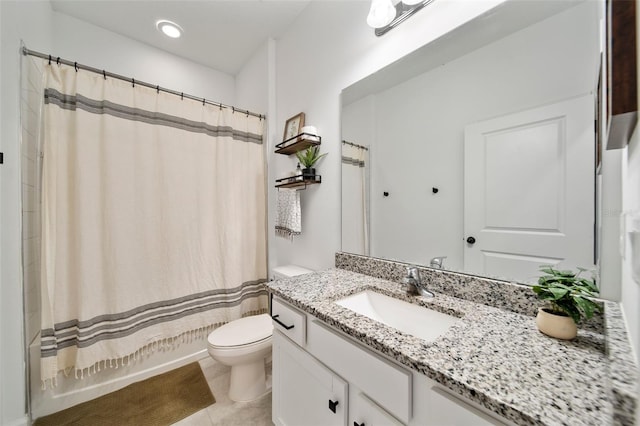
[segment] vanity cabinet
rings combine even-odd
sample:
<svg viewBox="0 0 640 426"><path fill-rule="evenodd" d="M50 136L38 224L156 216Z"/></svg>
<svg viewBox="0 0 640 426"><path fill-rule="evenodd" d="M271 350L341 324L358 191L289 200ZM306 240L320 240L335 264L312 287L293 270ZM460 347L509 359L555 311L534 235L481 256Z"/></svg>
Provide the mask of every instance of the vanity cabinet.
<svg viewBox="0 0 640 426"><path fill-rule="evenodd" d="M277 426L322 425L374 426L391 425L447 426L490 425L504 426L509 424L483 408L444 389L434 381L389 359L314 317L304 313L275 297L272 301L271 313L274 318L273 351L273 401L272 420Z"/></svg>

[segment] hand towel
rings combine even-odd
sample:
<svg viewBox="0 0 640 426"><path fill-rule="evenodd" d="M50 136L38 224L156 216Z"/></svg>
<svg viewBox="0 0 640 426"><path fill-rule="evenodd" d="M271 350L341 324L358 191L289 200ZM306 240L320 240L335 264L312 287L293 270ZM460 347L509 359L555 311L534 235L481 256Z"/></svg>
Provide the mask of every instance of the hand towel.
<svg viewBox="0 0 640 426"><path fill-rule="evenodd" d="M276 231L276 235L285 238L292 240L295 235L301 235L301 213L300 196L298 191L294 189L278 189L276 222L275 227Z"/></svg>

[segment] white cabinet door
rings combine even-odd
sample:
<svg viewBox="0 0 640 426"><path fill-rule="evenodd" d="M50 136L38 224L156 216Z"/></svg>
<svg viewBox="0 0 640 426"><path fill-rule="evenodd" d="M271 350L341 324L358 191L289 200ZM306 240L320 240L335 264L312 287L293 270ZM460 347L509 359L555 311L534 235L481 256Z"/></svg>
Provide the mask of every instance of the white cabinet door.
<svg viewBox="0 0 640 426"><path fill-rule="evenodd" d="M308 324L307 349L310 354L364 392L386 410L404 423L408 423L412 416L412 374L405 369L341 335L335 330L318 320L311 320Z"/></svg>
<svg viewBox="0 0 640 426"><path fill-rule="evenodd" d="M349 402L349 425L358 426L401 426L404 424L399 421L364 394L352 387Z"/></svg>
<svg viewBox="0 0 640 426"><path fill-rule="evenodd" d="M347 406L348 388L347 383L278 332L274 330L273 339L273 386L272 390L273 400L272 420L276 426L321 426L346 425L348 408Z"/></svg>
<svg viewBox="0 0 640 426"><path fill-rule="evenodd" d="M465 128L464 225L465 233L464 270L471 273L515 278L520 281L530 281L539 275L539 266L561 264L562 269L573 269L578 266L588 268L593 266L594 228L594 163L593 96L587 95L581 97L469 125Z"/></svg>

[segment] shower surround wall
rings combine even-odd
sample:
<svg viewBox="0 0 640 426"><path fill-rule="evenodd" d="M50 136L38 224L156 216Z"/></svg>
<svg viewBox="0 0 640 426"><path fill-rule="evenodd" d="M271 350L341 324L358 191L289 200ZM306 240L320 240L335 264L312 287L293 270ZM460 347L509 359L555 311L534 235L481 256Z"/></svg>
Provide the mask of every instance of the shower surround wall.
<svg viewBox="0 0 640 426"><path fill-rule="evenodd" d="M21 150L22 218L22 259L23 281L23 299L25 354L33 346L38 344L41 318L40 301L40 254L41 232L40 220L41 204L41 167L42 163L41 150L41 128L43 83L42 62L34 57L23 57L21 63L20 106ZM26 368L27 380L34 382L30 376L33 369ZM28 390L29 394L33 393L34 387L29 385Z"/></svg>
<svg viewBox="0 0 640 426"><path fill-rule="evenodd" d="M40 327L40 254L41 230L40 226L41 192L41 147L40 126L43 84L42 78L41 61L31 57L24 57L22 61L21 78L21 133L22 187L22 234L23 254L22 258L24 298L25 330L26 341L29 345L38 336Z"/></svg>
<svg viewBox="0 0 640 426"><path fill-rule="evenodd" d="M25 343L29 352L33 353L31 347L39 350L40 322L40 244L42 235L40 221L42 186L41 176L42 168L42 136L42 97L43 85L42 60L30 57L23 57L20 66L20 119L21 139L20 146L22 166L21 176L22 188L22 279ZM30 401L33 401L32 395L37 388L37 378L35 378L36 385L29 386ZM27 368L27 379L34 383L30 376L33 372L33 368ZM40 353L36 352L32 360L39 360Z"/></svg>

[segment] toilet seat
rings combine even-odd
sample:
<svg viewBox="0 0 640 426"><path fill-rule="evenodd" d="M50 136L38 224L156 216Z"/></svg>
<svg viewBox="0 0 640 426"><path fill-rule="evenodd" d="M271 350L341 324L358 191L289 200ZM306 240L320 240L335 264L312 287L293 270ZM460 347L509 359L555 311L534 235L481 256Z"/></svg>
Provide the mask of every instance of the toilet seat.
<svg viewBox="0 0 640 426"><path fill-rule="evenodd" d="M260 346L270 341L273 331L273 325L270 316L266 314L251 316L232 321L216 329L209 334L208 339L208 346L215 349L236 348L247 348L251 346Z"/></svg>

